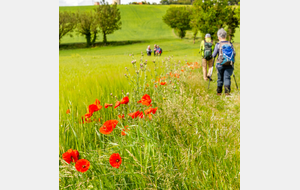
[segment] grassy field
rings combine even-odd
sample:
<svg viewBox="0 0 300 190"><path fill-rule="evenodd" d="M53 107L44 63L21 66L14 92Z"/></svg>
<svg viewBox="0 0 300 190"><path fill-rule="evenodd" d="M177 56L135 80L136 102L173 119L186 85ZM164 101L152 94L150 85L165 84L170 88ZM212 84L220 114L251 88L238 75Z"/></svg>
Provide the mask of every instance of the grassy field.
<svg viewBox="0 0 300 190"><path fill-rule="evenodd" d="M144 41L146 42L155 40L168 39L174 39L174 35L171 28L166 25L162 20L162 16L166 13L166 10L170 7L179 5L163 5L165 6L157 5L121 5L117 7L120 9L122 21L122 29L117 31L112 34L107 36L107 41ZM68 36L64 36L61 41L61 43L71 43L86 42L84 36L79 35L74 32L74 36L72 38ZM79 10L82 11L89 11L93 10L96 6L75 6L73 7L60 7L59 10L62 11L70 11L75 12ZM238 43L240 42L239 31L238 29L234 41ZM102 37L100 33L96 41L102 41ZM200 36L200 33L197 35Z"/></svg>
<svg viewBox="0 0 300 190"><path fill-rule="evenodd" d="M144 42L130 45L98 47L79 49L59 50L59 57L59 159L60 189L240 189L240 140L239 136L240 124L240 105L239 96L232 78L232 98L216 96L216 82L217 78L215 69L209 91L207 87L208 83L202 79L202 68L189 68L186 63L196 62L201 63L201 59L198 53L200 37L194 45L190 35L182 40L177 38L170 29L162 25L161 17L153 20L151 15L147 16L149 9L155 9L163 15L168 6L136 6L121 5L122 21L131 18L133 22L132 26L128 21L118 35L109 35L107 40L143 40ZM119 114L127 114L138 110L143 111L149 107L137 103L145 93L151 95L153 107L159 107L152 119L132 119L127 117L123 120L117 118ZM62 158L62 154L71 148L78 150L81 158L89 160L91 165L87 173L79 173L72 164L67 164ZM81 118L86 112L87 107L94 102L96 98L99 99L103 108L93 115L92 119L100 119L101 122L81 123ZM141 56L142 51L145 55L146 46L157 43L164 49L161 57L153 57ZM120 122L110 135L103 135L98 131L104 122L111 119L116 119ZM109 158L112 153L119 153L122 158L122 165L117 169L112 167L109 162ZM238 84L240 77L240 43L234 43L237 54L235 68L235 73ZM121 100L128 91L129 104L115 108L104 108L105 103L115 104L117 100ZM154 81L165 76L168 85L155 87ZM82 7L60 7L60 10L90 9L94 6ZM157 28L161 27L163 31L160 36L153 36L151 27ZM122 137L121 132L127 124L129 130L126 135ZM169 72L181 74L179 78L170 77ZM145 19L149 21L141 27L138 23ZM139 66L147 61L143 68L147 68L147 73ZM66 39L65 43L70 43L73 39ZM136 60L136 65L131 64L131 60ZM79 37L78 42L85 38ZM65 113L70 108L70 114Z"/></svg>

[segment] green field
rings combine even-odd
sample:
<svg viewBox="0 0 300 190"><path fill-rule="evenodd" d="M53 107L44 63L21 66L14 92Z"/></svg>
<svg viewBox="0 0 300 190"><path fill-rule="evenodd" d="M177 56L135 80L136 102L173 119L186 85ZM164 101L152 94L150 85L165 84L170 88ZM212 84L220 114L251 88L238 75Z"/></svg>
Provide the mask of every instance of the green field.
<svg viewBox="0 0 300 190"><path fill-rule="evenodd" d="M169 6L152 6L120 5L123 26L121 30L112 35L108 35L108 41L118 41L137 40L143 42L130 45L112 46L62 50L59 51L59 157L60 189L240 189L240 114L240 103L239 96L232 78L232 98L216 96L216 83L217 77L215 68L209 91L207 87L208 83L203 81L201 68L195 69L184 67L184 72L180 71L182 66L187 66L186 62L201 62L199 52L200 37L194 45L190 33L182 40L175 36L172 31L162 22L161 17ZM110 135L99 134L99 129L106 120L117 119L119 114L145 110L147 107L136 103L145 93L151 95L153 107L159 108L151 121L143 119L130 119L120 120L117 126ZM80 173L71 165L62 160L62 154L71 148L78 150L81 158L91 161L91 166L86 173ZM93 120L100 118L100 122L80 123L81 117L86 113L87 106L94 102L96 98L99 99L103 108L92 116ZM162 57L153 57L141 56L141 52L145 53L148 44L152 49L154 44L159 44L163 50ZM180 78L169 78L165 80L168 85L155 87L153 82L169 73L177 71L181 73ZM110 108L104 109L104 103L115 103L123 98L128 91L130 101L128 105L122 105L116 109ZM122 163L119 169L113 168L109 163L109 158L112 153L119 153L122 158ZM237 54L235 68L235 73L238 84L240 79L240 43L234 43ZM84 37L80 36L73 38L65 37L61 43L85 42ZM94 6L83 6L81 7L60 7L60 10L90 10ZM140 68L139 64L144 62L147 60L146 68L150 70L145 73ZM126 124L130 130L126 136L121 136L121 132ZM133 59L137 61L136 65L130 64ZM130 75L131 80L127 79L124 74ZM71 110L71 114L66 114L67 109ZM239 38L239 30L236 36ZM128 55L134 53L134 57ZM159 33L153 30L160 30ZM139 70L139 75L135 74Z"/></svg>
<svg viewBox="0 0 300 190"><path fill-rule="evenodd" d="M162 6L156 5L121 5L117 7L120 9L122 21L122 29L117 31L112 34L107 36L107 41L134 41L136 40L145 42L150 41L164 39L174 39L175 37L173 33L171 28L166 25L162 20L162 16L166 13L166 10L170 7L178 5L166 5ZM72 43L85 42L85 37L75 33L74 31L74 37L64 36L61 41L61 43ZM75 6L73 7L60 7L59 10L62 11L69 11L76 12L77 10L84 11L89 11L93 10L96 6ZM240 42L239 35L239 30L238 30L234 39L235 42ZM98 41L103 41L101 34L99 34L97 40ZM196 36L200 36L200 32L199 34Z"/></svg>

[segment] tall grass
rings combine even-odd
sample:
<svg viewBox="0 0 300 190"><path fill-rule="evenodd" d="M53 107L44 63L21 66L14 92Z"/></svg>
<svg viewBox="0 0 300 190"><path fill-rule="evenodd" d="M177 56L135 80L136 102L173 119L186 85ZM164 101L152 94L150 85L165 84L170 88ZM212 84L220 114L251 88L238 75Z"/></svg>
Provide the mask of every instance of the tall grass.
<svg viewBox="0 0 300 190"><path fill-rule="evenodd" d="M103 49L95 49L88 53L84 50L76 50L60 52L60 88L59 125L60 189L239 189L240 176L239 121L240 123L239 109L240 105L239 96L232 80L232 98L216 96L216 70L213 76L214 82L211 83L210 90L207 89L207 83L202 78L202 68L194 69L184 67L184 72L180 71L182 66L186 66L186 62L201 62L198 56L184 56L196 50L187 49L164 53L160 58L144 57L139 53L134 52L134 56L121 54L121 48L119 55L104 55L100 53ZM145 92L151 96L153 107L158 107L157 113L153 115L153 120L128 118L121 120L117 118L118 114L133 112L137 110L144 111L147 107L136 103ZM124 97L128 91L130 102L117 108L103 108L92 116L96 119L100 118L100 122L80 123L81 118L86 112L86 108L98 98L103 106L106 103L114 103ZM88 159L91 163L90 169L85 173L80 173L72 166L61 159L61 155L70 148L78 150L81 158ZM110 119L118 119L119 121L118 125L110 135L100 134L99 129L105 121ZM119 153L122 158L122 163L119 169L111 167L109 163L109 156L113 153ZM239 44L235 44L237 54L235 68L235 75L239 84ZM168 77L166 86L159 85L156 89L154 81L164 76ZM180 78L169 77L168 73L180 72ZM121 132L127 124L129 128L126 136L121 136ZM147 58L146 73L140 66ZM136 65L131 64L131 60L136 60ZM66 114L67 109L71 110L71 114ZM138 45L133 45L133 50L138 47ZM126 52L126 46L122 50Z"/></svg>

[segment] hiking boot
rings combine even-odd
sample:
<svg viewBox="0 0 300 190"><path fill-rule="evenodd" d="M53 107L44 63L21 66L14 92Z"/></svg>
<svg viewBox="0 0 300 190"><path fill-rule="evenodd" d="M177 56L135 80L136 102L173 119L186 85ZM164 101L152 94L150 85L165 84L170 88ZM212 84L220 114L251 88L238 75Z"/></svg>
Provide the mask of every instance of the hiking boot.
<svg viewBox="0 0 300 190"><path fill-rule="evenodd" d="M221 96L221 93L217 93L218 96Z"/></svg>
<svg viewBox="0 0 300 190"><path fill-rule="evenodd" d="M220 94L222 93L222 86L217 86L217 93Z"/></svg>
<svg viewBox="0 0 300 190"><path fill-rule="evenodd" d="M226 97L231 97L231 94L229 93L225 93Z"/></svg>
<svg viewBox="0 0 300 190"><path fill-rule="evenodd" d="M231 86L226 86L228 85L224 86L225 91L225 95L227 92L229 94L231 90L230 87Z"/></svg>

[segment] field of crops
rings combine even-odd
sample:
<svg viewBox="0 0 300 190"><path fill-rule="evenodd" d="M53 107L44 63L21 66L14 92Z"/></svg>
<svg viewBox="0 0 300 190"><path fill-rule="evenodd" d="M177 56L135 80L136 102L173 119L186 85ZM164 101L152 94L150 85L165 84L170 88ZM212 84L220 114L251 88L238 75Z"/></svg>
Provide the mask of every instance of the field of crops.
<svg viewBox="0 0 300 190"><path fill-rule="evenodd" d="M207 87L208 82L203 81L202 75L201 58L198 53L199 45L201 39L197 39L195 45L189 35L183 40L177 38L161 19L168 6L149 6L121 5L120 9L122 15L123 29L108 37L108 41L141 40L145 42L130 45L98 47L79 49L59 50L59 161L60 189L239 189L240 185L240 114L240 99L232 78L232 97L216 96L216 70L208 91ZM69 165L61 156L70 149L77 150L79 154L79 159L86 159L91 164L85 173L77 172L72 161ZM148 44L153 48L154 43L158 44L164 49L161 57L148 57L144 55ZM237 54L235 68L235 73L238 84L240 77L240 43L234 43ZM103 124L110 120L118 120L117 125L107 134L103 134ZM92 104L99 106L100 110L94 112L90 119L85 120L85 114L89 113L88 107ZM120 154L119 167L113 167L110 157L115 153ZM93 8L91 5L81 7L60 7L60 10L87 10ZM62 43L79 42L84 42L84 37L64 38ZM146 93L150 96L152 106L138 103ZM117 101L121 101L124 97L128 97L130 101L115 108ZM142 111L143 115L133 119L129 114L138 111ZM150 108L157 108L156 112L149 114L146 110ZM105 108L105 102L114 106ZM157 28L162 31L156 33ZM117 117L124 115L124 118Z"/></svg>

